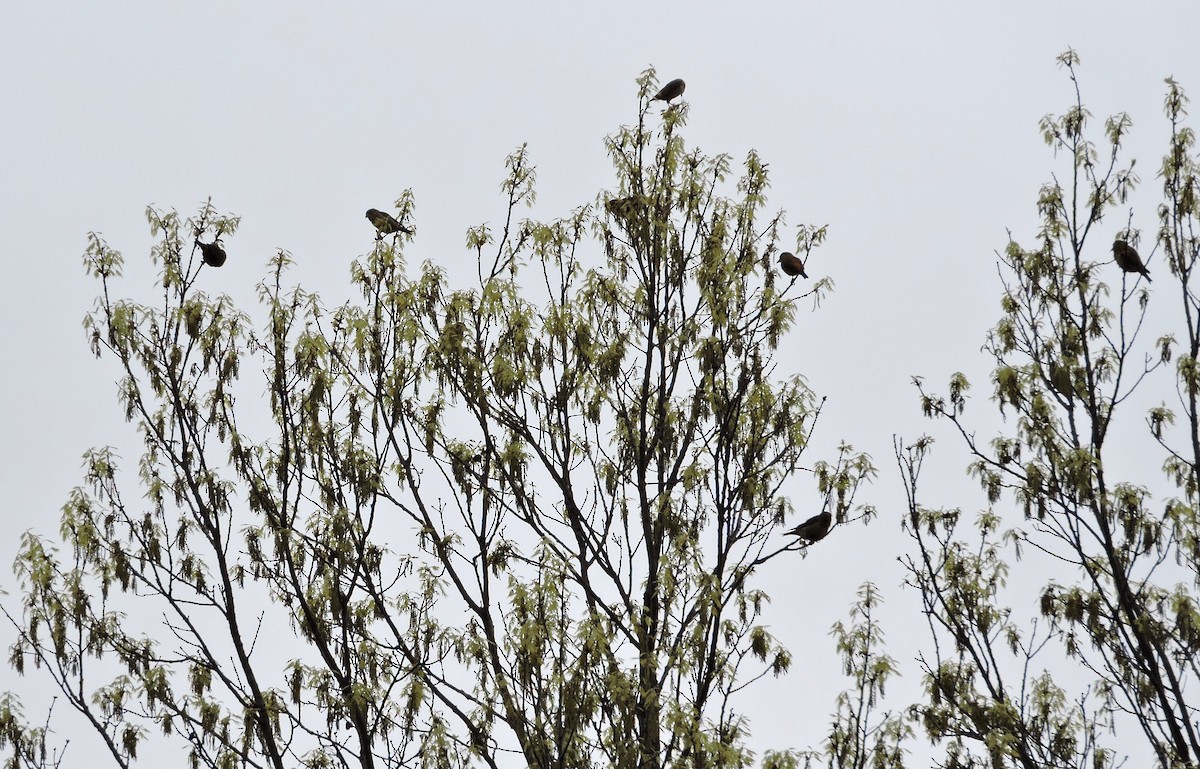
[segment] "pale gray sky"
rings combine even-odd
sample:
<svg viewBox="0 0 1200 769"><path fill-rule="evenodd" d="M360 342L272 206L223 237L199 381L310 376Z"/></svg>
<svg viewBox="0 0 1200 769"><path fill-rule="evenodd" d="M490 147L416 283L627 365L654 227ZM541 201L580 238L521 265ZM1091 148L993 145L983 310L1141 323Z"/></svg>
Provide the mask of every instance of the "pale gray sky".
<svg viewBox="0 0 1200 769"><path fill-rule="evenodd" d="M467 264L465 228L504 217L499 188L505 155L525 141L539 170L537 217L561 216L615 182L602 145L605 135L636 120L636 76L650 64L666 79L687 79L688 144L741 160L752 147L771 165L771 209L786 208L789 224L830 224L829 241L810 261L809 274L833 276L837 290L815 314L804 311L787 345L794 365L829 402L816 440L825 448L843 438L875 455L884 477L861 497L883 513L869 528L842 528L789 575L776 567L772 626L793 650L828 662L768 685L748 703L756 745L768 749L819 743L841 681L828 632L865 578L877 581L893 604L896 657L915 622L912 597L897 590L900 497L891 456L892 435L940 434L934 470L944 479L945 503L980 505L959 477L964 461L949 433L920 419L909 377L922 373L940 388L950 371L965 370L976 384L976 414L985 425L988 364L978 350L999 313L994 251L1005 247L1007 227L1025 244L1032 241L1038 187L1063 166L1042 143L1036 121L1069 107L1074 93L1054 57L1069 46L1080 52L1083 95L1097 121L1120 109L1132 114L1131 156L1136 156L1143 186L1130 202L1149 243L1154 228L1158 165L1168 131L1162 114L1163 78L1170 75L1200 96L1199 6L1193 2L837 3L310 3L65 2L5 4L0 10L0 254L7 278L0 284L3 427L0 586L12 586L7 570L19 531L56 531L58 510L80 475L80 455L87 446L131 443L114 398L115 368L90 358L80 323L97 290L80 265L87 231L96 230L127 257L126 295L153 296L146 204L192 213L210 195L217 209L244 217L224 268L205 273L206 288L250 303L269 256L280 247L295 255L293 279L337 302L346 296L348 263L373 245L365 208L385 208L408 186L416 191L418 236L407 252L411 263ZM802 508L812 483L798 478L794 497ZM2 667L0 691L19 683Z"/></svg>

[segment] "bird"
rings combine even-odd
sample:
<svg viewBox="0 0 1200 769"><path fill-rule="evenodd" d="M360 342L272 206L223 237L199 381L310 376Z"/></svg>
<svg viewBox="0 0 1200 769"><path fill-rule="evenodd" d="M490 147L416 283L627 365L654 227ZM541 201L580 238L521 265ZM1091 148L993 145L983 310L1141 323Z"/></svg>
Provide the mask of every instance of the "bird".
<svg viewBox="0 0 1200 769"><path fill-rule="evenodd" d="M667 82L650 101L661 100L668 102L682 95L685 91L686 85L684 80L678 78Z"/></svg>
<svg viewBox="0 0 1200 769"><path fill-rule="evenodd" d="M612 215L621 218L629 219L636 210L635 196L629 196L627 197L610 199L606 203L606 210Z"/></svg>
<svg viewBox="0 0 1200 769"><path fill-rule="evenodd" d="M226 253L216 240L212 243L203 243L197 239L196 244L201 248L203 262L208 265L214 267L221 267L225 262L227 258Z"/></svg>
<svg viewBox="0 0 1200 769"><path fill-rule="evenodd" d="M1069 368L1065 365L1059 365L1056 361L1051 361L1048 366L1048 377L1051 388L1056 392L1065 397L1070 398L1074 395L1074 386Z"/></svg>
<svg viewBox="0 0 1200 769"><path fill-rule="evenodd" d="M791 252L783 252L780 257L780 264L784 273L790 276L800 276L806 278L808 277L806 273L804 263Z"/></svg>
<svg viewBox="0 0 1200 769"><path fill-rule="evenodd" d="M830 512L826 511L809 519L785 533L789 535L794 535L810 544L814 543L824 538L829 532L832 521L832 516Z"/></svg>
<svg viewBox="0 0 1200 769"><path fill-rule="evenodd" d="M366 211L366 217L378 231L378 237L396 233L412 234L413 230L403 225L391 215L377 209L371 208Z"/></svg>
<svg viewBox="0 0 1200 769"><path fill-rule="evenodd" d="M1132 272L1139 273L1145 276L1148 282L1152 282L1148 269L1144 265L1137 251L1124 240L1118 239L1113 242L1112 249L1116 263L1124 272Z"/></svg>

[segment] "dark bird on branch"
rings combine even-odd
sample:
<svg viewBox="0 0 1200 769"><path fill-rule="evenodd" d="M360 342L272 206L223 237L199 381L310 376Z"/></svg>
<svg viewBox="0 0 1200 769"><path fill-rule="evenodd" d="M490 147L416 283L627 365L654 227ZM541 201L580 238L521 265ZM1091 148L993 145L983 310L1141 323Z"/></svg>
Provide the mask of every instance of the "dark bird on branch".
<svg viewBox="0 0 1200 769"><path fill-rule="evenodd" d="M829 532L832 521L832 514L826 511L809 519L785 533L789 535L793 535L809 544L814 543L824 538Z"/></svg>
<svg viewBox="0 0 1200 769"><path fill-rule="evenodd" d="M668 102L682 95L685 91L686 85L683 79L678 78L667 82L650 101L661 100Z"/></svg>
<svg viewBox="0 0 1200 769"><path fill-rule="evenodd" d="M413 230L403 225L391 215L377 209L371 208L366 211L366 217L378 231L378 237L383 237L384 235L397 233L412 234Z"/></svg>
<svg viewBox="0 0 1200 769"><path fill-rule="evenodd" d="M1139 273L1145 276L1148 282L1153 282L1147 269L1144 265L1137 251L1125 241L1119 239L1114 241L1112 249L1116 263L1124 272Z"/></svg>
<svg viewBox="0 0 1200 769"><path fill-rule="evenodd" d="M607 210L611 215L622 218L630 218L633 214L635 210L635 198L631 196L620 198L614 198L607 201L605 205Z"/></svg>
<svg viewBox="0 0 1200 769"><path fill-rule="evenodd" d="M197 239L196 242L201 249L203 262L208 265L214 267L221 267L225 262L227 258L226 253L216 240L212 243L203 243Z"/></svg>
<svg viewBox="0 0 1200 769"><path fill-rule="evenodd" d="M790 252L783 252L780 257L780 264L784 273L790 276L800 276L806 278L808 277L805 270L805 265L800 259Z"/></svg>
<svg viewBox="0 0 1200 769"><path fill-rule="evenodd" d="M1048 367L1049 382L1052 389L1056 392L1065 397L1070 398L1075 395L1075 390L1070 370L1066 365L1060 365L1052 360Z"/></svg>

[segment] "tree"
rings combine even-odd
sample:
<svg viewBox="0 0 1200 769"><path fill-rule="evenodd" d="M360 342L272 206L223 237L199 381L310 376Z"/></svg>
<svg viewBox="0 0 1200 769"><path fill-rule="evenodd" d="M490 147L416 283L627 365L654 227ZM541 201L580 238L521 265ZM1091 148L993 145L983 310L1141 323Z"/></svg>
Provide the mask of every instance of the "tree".
<svg viewBox="0 0 1200 769"><path fill-rule="evenodd" d="M818 762L824 757L828 766L835 769L899 769L904 766L905 745L913 735L912 721L907 712L880 711L888 681L899 674L897 662L884 652L884 632L875 613L883 599L874 583L867 582L860 587L857 601L851 606L850 615L852 623L849 627L840 622L835 623L831 631L842 659L844 672L852 681L852 686L838 696L829 735L823 751L808 751L806 767Z"/></svg>
<svg viewBox="0 0 1200 769"><path fill-rule="evenodd" d="M405 261L412 233L380 241L351 270L362 299L328 311L318 295L284 284L290 257L281 251L262 286L263 329L228 299L205 295L193 242L234 234L239 221L206 205L192 218L149 209L162 276L162 302L154 306L112 298L124 258L94 235L85 258L103 291L88 324L94 353L115 360L121 371L120 399L143 444L134 485L123 479L114 450L88 453L86 487L75 490L61 517L62 554L50 539L26 535L18 565L22 586L11 662L20 670L39 667L102 737L115 764L128 766L153 732L189 746L191 766L497 766L515 761L534 767L736 767L750 761L735 695L763 675L785 673L791 659L760 622L768 596L757 585L755 569L776 558L801 559L801 549L781 532L794 511L783 489L803 493L795 479L812 477L801 515L822 504L840 524L868 512L854 506L855 492L873 472L869 459L843 444L833 459L802 464L823 404L796 373L781 377L774 359L802 300L828 290L827 278L798 296L772 270L784 219L763 216L767 171L755 153L748 156L734 197L725 197L731 159L687 149L680 135L686 105L650 115L653 71L641 77L639 122L608 140L619 190L552 222L518 219L518 209L534 200L535 171L524 146L507 159L507 215L497 232L482 224L466 235L478 265L478 284L455 289L434 262L411 273ZM13 762L35 765L45 733L12 720L6 735L15 748ZM825 238L825 228L799 227L796 250L807 257ZM398 221L412 221L413 196L398 199Z"/></svg>
<svg viewBox="0 0 1200 769"><path fill-rule="evenodd" d="M917 379L925 414L953 424L972 460L968 470L985 491L989 506L970 524L960 509L932 509L922 502L920 478L932 439L895 446L908 497L908 528L916 553L907 560L910 579L921 595L933 642L921 659L927 692L915 711L930 738L945 747L944 767L1118 767L1126 750L1139 762L1174 768L1200 765L1196 654L1200 647L1197 469L1200 465L1197 299L1191 281L1199 250L1196 225L1197 168L1191 130L1183 126L1186 100L1177 83L1168 79L1166 107L1172 141L1159 173L1164 185L1157 234L1145 238L1127 198L1139 181L1123 147L1133 124L1125 113L1108 118L1098 142L1077 81L1078 56L1070 50L1058 59L1075 87L1075 101L1063 115L1042 119L1042 135L1067 168L1043 186L1037 203L1042 225L1031 248L1011 240L1001 257L1003 314L984 346L994 361L993 395L1002 415L1015 415L1012 429L988 442L978 440L964 415L970 385L962 374L952 376L946 396L931 392ZM1138 273L1125 273L1110 260L1116 238L1159 260L1155 296ZM1143 422L1133 411L1171 377L1176 403L1152 406ZM1168 311L1183 321L1153 340L1150 325ZM1150 313L1151 302L1179 304L1162 314ZM1024 516L1020 521L1005 513L1007 497ZM1146 468L1162 463L1167 483Z"/></svg>

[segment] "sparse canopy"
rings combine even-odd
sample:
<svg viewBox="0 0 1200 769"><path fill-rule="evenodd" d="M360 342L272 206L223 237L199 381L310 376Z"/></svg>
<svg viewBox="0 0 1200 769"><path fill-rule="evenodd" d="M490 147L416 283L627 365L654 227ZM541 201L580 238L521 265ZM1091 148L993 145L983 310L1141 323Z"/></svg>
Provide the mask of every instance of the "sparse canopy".
<svg viewBox="0 0 1200 769"><path fill-rule="evenodd" d="M1120 112L1096 127L1079 93L1078 58L1071 50L1060 57L1076 96L1062 113L1042 118L1043 135L1058 161L1035 201L1041 220L1025 246L1012 237L1001 255L1001 315L982 347L994 366L989 388L1006 425L993 436L980 435L965 412L985 399L967 397L970 385L964 374L952 374L945 395L929 392L918 378L922 406L963 449L961 458L986 499L979 512L931 506L920 473L933 439L895 446L908 500L906 527L913 544L906 581L919 590L930 637L920 657L926 695L913 711L932 743L945 745L945 756L932 765L966 767L1200 767L1200 666L1200 539L1200 379L1195 352L1200 348L1200 298L1191 280L1200 261L1200 209L1195 205L1200 173L1182 91L1169 79L1165 103L1171 136L1163 154L1156 237L1179 289L1156 296L1126 287L1125 272L1150 276L1136 250L1122 238L1111 244L1121 276L1100 268L1104 242L1094 242L1107 217L1134 218L1127 202L1138 181L1128 149L1132 119Z"/></svg>
<svg viewBox="0 0 1200 769"><path fill-rule="evenodd" d="M586 204L547 222L522 217L534 197L535 168L523 146L507 159L501 230L482 224L466 232L477 269L465 280L444 269L459 253L410 256L402 222L373 208L366 214L381 236L350 268L357 298L335 307L287 281L288 254L280 252L256 293L264 306L246 309L197 289L182 231L213 241L237 225L206 207L197 218L150 210L162 294L144 302L121 299L121 255L94 236L85 259L103 287L87 325L93 350L120 374L119 404L138 432L134 458L103 449L88 454L86 480L63 509L62 545L28 535L19 557L25 586L11 663L48 676L100 734L113 763L127 765L151 733L197 767L333 767L703 769L744 769L753 759L739 702L759 677L786 673L792 657L770 633L760 567L778 557L804 569L803 555L777 544L793 498L824 500L846 521L860 483L875 472L868 459L844 445L827 461L810 444L822 403L798 372L783 376L779 358L800 299L823 291L778 284L774 263L784 215L765 210L766 166L751 152L734 178L731 159L689 148L680 135L686 110L671 110L653 130L637 123L608 140L618 193L601 192L618 216ZM3 735L9 746L32 735L4 720ZM638 81L643 98L655 79L650 71ZM412 200L396 203L404 221Z"/></svg>

